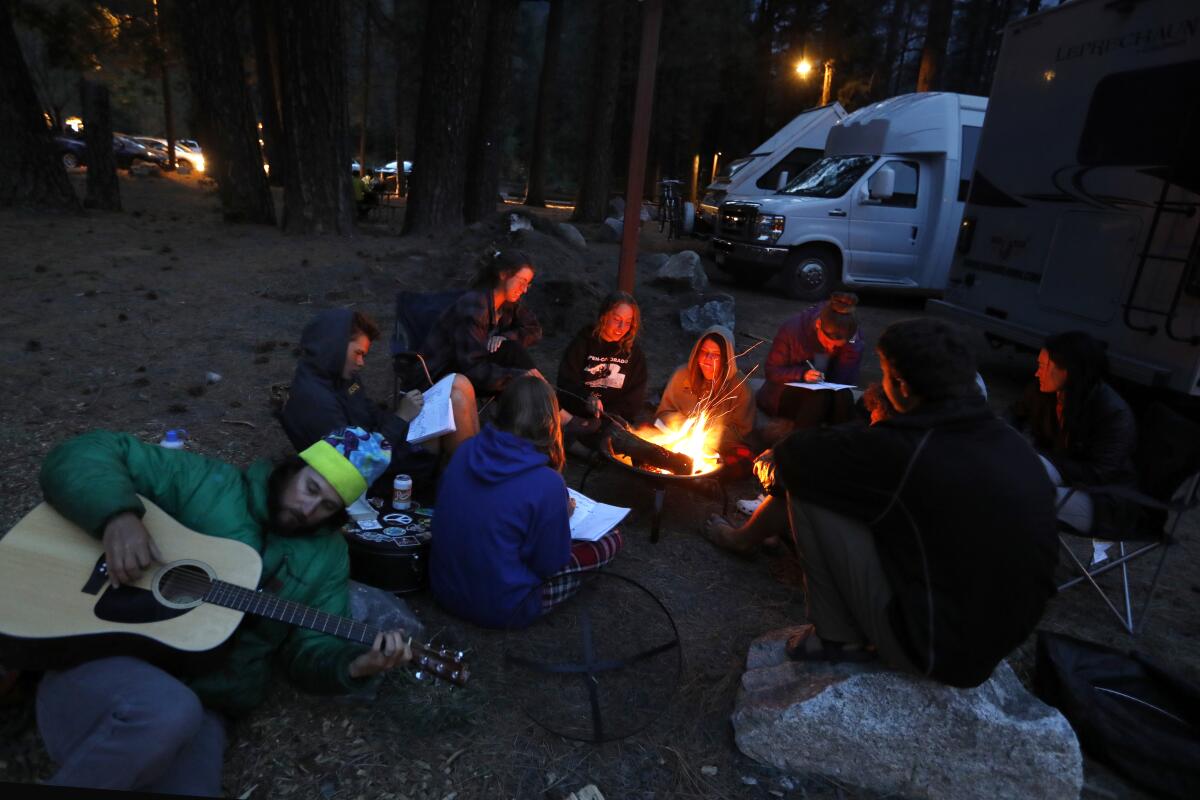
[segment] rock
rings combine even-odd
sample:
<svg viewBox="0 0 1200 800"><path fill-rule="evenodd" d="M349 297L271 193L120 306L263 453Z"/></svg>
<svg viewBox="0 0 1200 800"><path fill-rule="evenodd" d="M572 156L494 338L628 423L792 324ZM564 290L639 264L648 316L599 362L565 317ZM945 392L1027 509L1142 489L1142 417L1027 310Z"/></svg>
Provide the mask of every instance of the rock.
<svg viewBox="0 0 1200 800"><path fill-rule="evenodd" d="M620 196L614 196L609 200L608 207L611 216L622 220L626 205L624 198Z"/></svg>
<svg viewBox="0 0 1200 800"><path fill-rule="evenodd" d="M219 373L211 371L206 372L206 383L210 385L216 384L222 380L222 375Z"/></svg>
<svg viewBox="0 0 1200 800"><path fill-rule="evenodd" d="M585 239L575 226L569 223L558 223L556 230L559 236L568 243L577 248L583 250L587 249L587 244Z"/></svg>
<svg viewBox="0 0 1200 800"><path fill-rule="evenodd" d="M768 633L751 644L732 721L738 748L749 757L791 773L813 773L883 793L937 799L1002 798L1078 798L1083 784L1082 761L1078 740L1064 717L1025 690L1007 663L1001 663L987 682L972 690L956 689L868 664L807 664L789 661L782 650L792 628Z"/></svg>
<svg viewBox="0 0 1200 800"><path fill-rule="evenodd" d="M599 228L597 232L597 241L604 242L617 242L621 240L623 229L623 223L621 219L613 217L605 219L603 223Z"/></svg>
<svg viewBox="0 0 1200 800"><path fill-rule="evenodd" d="M717 767L712 765L706 765L701 767L701 774L707 777L712 777L717 775L719 771Z"/></svg>
<svg viewBox="0 0 1200 800"><path fill-rule="evenodd" d="M643 204L640 213L640 220L644 222L651 221L654 217L655 212L653 206L645 204Z"/></svg>
<svg viewBox="0 0 1200 800"><path fill-rule="evenodd" d="M509 218L509 232L514 233L521 230L530 230L533 226L531 221L523 215L515 213L510 213Z"/></svg>
<svg viewBox="0 0 1200 800"><path fill-rule="evenodd" d="M663 266L659 268L652 281L680 288L689 288L698 292L704 291L708 286L708 278L699 255L695 251L685 250L671 256Z"/></svg>
<svg viewBox="0 0 1200 800"><path fill-rule="evenodd" d="M657 273L669 260L669 256L661 253L640 253L638 256L639 271L643 269L649 272Z"/></svg>
<svg viewBox="0 0 1200 800"><path fill-rule="evenodd" d="M721 325L733 332L735 321L734 311L735 303L733 296L726 294L703 295L699 303L683 308L680 312L680 322L682 329L691 334L699 334L713 325Z"/></svg>

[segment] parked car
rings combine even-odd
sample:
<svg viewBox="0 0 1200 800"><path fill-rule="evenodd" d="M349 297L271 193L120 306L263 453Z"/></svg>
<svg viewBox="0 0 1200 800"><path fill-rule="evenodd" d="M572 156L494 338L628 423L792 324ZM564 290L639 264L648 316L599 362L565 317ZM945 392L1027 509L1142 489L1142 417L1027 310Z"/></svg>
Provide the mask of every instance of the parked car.
<svg viewBox="0 0 1200 800"><path fill-rule="evenodd" d="M193 153L198 154L202 153L201 147L197 141L193 139L177 139L176 141L177 145L181 145L187 148Z"/></svg>
<svg viewBox="0 0 1200 800"><path fill-rule="evenodd" d="M138 162L157 164L164 163L148 149L131 138L121 134L113 134L113 149L118 169L129 169ZM64 167L70 169L87 165L87 147L82 135L60 135L53 138Z"/></svg>
<svg viewBox="0 0 1200 800"><path fill-rule="evenodd" d="M375 170L376 174L383 176L390 175L395 175L397 171L397 161L391 161ZM403 170L405 175L410 175L412 171L412 162L405 160L403 163Z"/></svg>
<svg viewBox="0 0 1200 800"><path fill-rule="evenodd" d="M181 144L181 140L176 140L175 152L177 169L180 174L188 174L192 171L205 172L205 157L185 145ZM154 137L133 137L138 142L144 145L153 152L160 154L165 161L167 160L167 140Z"/></svg>

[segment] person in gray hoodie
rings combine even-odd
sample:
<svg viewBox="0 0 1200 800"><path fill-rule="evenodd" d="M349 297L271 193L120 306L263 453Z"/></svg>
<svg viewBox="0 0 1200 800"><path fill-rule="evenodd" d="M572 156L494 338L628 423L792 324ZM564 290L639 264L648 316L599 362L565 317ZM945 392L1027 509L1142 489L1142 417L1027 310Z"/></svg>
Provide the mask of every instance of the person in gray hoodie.
<svg viewBox="0 0 1200 800"><path fill-rule="evenodd" d="M731 332L722 326L715 325L704 331L693 347L687 363L677 368L667 385L656 412L656 419L668 425L679 423L700 409L707 409L723 428L721 450L745 445L754 425L756 412L753 394L744 375L737 367Z"/></svg>

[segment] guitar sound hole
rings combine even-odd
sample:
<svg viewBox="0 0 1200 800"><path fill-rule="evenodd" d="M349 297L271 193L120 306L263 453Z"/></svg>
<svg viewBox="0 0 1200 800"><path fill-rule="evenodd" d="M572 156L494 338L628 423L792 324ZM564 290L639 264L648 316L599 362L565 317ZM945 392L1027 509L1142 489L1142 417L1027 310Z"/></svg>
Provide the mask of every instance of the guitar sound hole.
<svg viewBox="0 0 1200 800"><path fill-rule="evenodd" d="M164 599L172 603L183 605L196 603L200 602L211 587L212 580L208 573L196 565L187 564L172 567L163 575L159 586L159 590Z"/></svg>

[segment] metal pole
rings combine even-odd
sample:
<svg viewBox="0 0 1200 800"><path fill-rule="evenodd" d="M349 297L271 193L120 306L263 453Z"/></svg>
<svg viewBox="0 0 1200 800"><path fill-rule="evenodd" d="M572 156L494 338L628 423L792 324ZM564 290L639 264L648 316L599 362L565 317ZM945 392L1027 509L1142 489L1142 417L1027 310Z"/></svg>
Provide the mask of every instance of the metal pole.
<svg viewBox="0 0 1200 800"><path fill-rule="evenodd" d="M662 0L643 0L644 9L634 116L630 144L626 197L618 276L618 289L632 293L634 288L635 269L649 134L653 103L653 90L655 79L659 34L662 16Z"/></svg>

